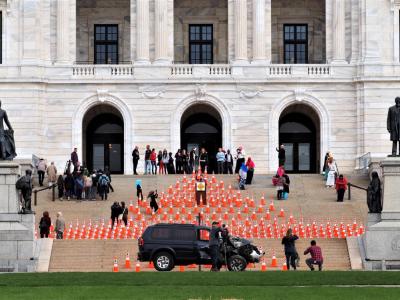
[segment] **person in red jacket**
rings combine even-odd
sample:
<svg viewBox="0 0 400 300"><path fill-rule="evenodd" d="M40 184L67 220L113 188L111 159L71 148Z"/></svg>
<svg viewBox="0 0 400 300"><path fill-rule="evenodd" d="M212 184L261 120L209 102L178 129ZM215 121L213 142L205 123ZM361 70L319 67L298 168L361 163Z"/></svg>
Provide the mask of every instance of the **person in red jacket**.
<svg viewBox="0 0 400 300"><path fill-rule="evenodd" d="M154 175L158 174L157 173L157 154L154 148L153 148L150 155L151 167L151 173Z"/></svg>
<svg viewBox="0 0 400 300"><path fill-rule="evenodd" d="M347 186L348 182L346 178L342 174L337 178L336 182L337 200L337 202L343 202L344 195L346 190L347 190Z"/></svg>

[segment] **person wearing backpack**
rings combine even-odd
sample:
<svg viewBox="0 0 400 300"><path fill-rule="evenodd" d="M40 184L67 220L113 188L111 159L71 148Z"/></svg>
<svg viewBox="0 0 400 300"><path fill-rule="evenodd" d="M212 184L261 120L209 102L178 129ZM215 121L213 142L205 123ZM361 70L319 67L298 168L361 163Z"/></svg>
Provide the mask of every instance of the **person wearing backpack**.
<svg viewBox="0 0 400 300"><path fill-rule="evenodd" d="M109 180L106 174L103 174L101 170L100 169L99 174L100 174L98 182L98 191L101 198L101 200L107 200L109 184Z"/></svg>
<svg viewBox="0 0 400 300"><path fill-rule="evenodd" d="M40 237L43 238L48 238L50 231L51 224L51 220L49 216L49 212L48 211L44 211L43 214L42 218L41 218L39 223Z"/></svg>

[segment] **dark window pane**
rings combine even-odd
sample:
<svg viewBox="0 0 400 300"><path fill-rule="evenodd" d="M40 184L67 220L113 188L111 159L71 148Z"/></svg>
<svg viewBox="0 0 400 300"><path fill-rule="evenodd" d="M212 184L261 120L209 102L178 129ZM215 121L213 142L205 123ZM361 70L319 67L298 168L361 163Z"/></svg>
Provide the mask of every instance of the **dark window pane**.
<svg viewBox="0 0 400 300"><path fill-rule="evenodd" d="M100 63L104 64L111 63L118 63L118 25L95 25L95 36L94 34L95 40L95 62L100 64Z"/></svg>
<svg viewBox="0 0 400 300"><path fill-rule="evenodd" d="M167 228L154 228L152 231L151 235L152 239L160 240L164 240L171 239L171 230Z"/></svg>
<svg viewBox="0 0 400 300"><path fill-rule="evenodd" d="M175 231L175 238L176 240L187 241L192 241L196 240L196 234L194 230L190 229L180 229Z"/></svg>

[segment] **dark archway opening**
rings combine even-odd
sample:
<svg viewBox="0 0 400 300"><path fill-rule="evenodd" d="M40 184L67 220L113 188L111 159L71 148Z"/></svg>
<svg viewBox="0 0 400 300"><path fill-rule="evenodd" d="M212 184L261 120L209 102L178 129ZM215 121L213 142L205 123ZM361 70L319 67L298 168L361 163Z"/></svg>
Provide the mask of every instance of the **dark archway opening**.
<svg viewBox="0 0 400 300"><path fill-rule="evenodd" d="M317 173L319 169L320 159L320 124L319 117L312 108L305 105L293 105L284 110L280 117L279 126L279 138L280 144L285 144L286 154L285 170L289 173Z"/></svg>
<svg viewBox="0 0 400 300"><path fill-rule="evenodd" d="M124 125L122 117L118 110L111 106L107 105L100 105L93 108L86 113L83 123L83 155L84 159L83 161L89 170L103 170L108 166L112 174L123 174L124 170L123 160L124 148Z"/></svg>
<svg viewBox="0 0 400 300"><path fill-rule="evenodd" d="M198 104L192 106L185 111L181 119L181 148L190 151L195 147L198 155L200 148L205 148L208 154L208 161L209 159L208 170L209 173L216 172L216 154L219 147L222 147L222 120L219 113L211 106L203 104Z"/></svg>

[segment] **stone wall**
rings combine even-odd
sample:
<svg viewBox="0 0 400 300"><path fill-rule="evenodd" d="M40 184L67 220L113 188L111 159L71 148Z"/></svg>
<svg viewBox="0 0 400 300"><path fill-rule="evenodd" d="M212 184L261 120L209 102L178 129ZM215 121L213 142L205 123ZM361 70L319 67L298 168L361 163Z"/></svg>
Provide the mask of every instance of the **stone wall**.
<svg viewBox="0 0 400 300"><path fill-rule="evenodd" d="M325 42L325 0L272 0L272 63L283 63L284 50L283 45L283 30L284 24L308 24L308 53L309 63L325 63L326 59Z"/></svg>
<svg viewBox="0 0 400 300"><path fill-rule="evenodd" d="M12 97L12 91L3 91L4 108L9 112L10 120L15 127L16 142L19 156L28 156L35 152L50 161L55 161L59 170L63 169L73 146L73 129L83 124L73 124L78 108L94 96L98 104L103 104L97 97L99 84L81 83L79 84L50 84L40 93L43 100L42 112L33 109L21 112L20 107L27 105L27 97L33 103L41 102L38 96L29 98L29 90L41 88L34 84L25 87L22 93L25 97ZM329 130L327 135L320 136L325 144L329 145L329 149L320 149L321 152L329 150L336 156L340 169L347 172L354 169L359 145L357 137L359 106L363 105L366 110L363 115L365 130L363 137L364 151L376 151L383 152L388 147L385 121L387 108L396 94L394 90L385 94L384 102L380 102L379 85L368 93L368 98L362 99L362 103L358 105L356 87L351 83L302 83L301 86L305 91L303 103L315 107L322 107L328 118L321 120ZM222 107L223 128L229 128L228 135L229 144L223 144L227 148L233 148L243 144L248 154L255 158L259 172L267 172L274 163L275 153L271 153L271 135L275 134L270 125L272 114L282 101L294 97L289 103L296 103L294 95L300 83L233 84L229 83L210 83L204 86L206 94L204 101L210 105ZM132 120L130 138L132 145L126 145L126 161L130 161L131 149L136 144L142 149L149 143L157 149L180 147L172 141L179 141L179 132L173 132L174 117L181 106L186 104L188 99L195 98L195 84L120 84L102 84L101 88L107 90L107 94L120 100L127 108L120 107L119 103L108 103L120 110L125 109L130 115ZM159 95L148 97L145 91L160 91ZM38 114L45 117L32 119L27 115ZM320 116L324 114L317 111Z"/></svg>
<svg viewBox="0 0 400 300"><path fill-rule="evenodd" d="M189 59L189 24L212 24L214 29L214 47L213 51L214 55L214 61L218 63L226 63L228 60L228 5L227 1L203 0L189 1L191 0L175 0L174 3L174 58L175 62L182 63L188 63Z"/></svg>
<svg viewBox="0 0 400 300"><path fill-rule="evenodd" d="M104 0L82 0L77 2L77 62L94 62L94 24L117 24L119 37L118 43L119 51L119 62L131 62L130 45L130 0L116 0L112 1Z"/></svg>

